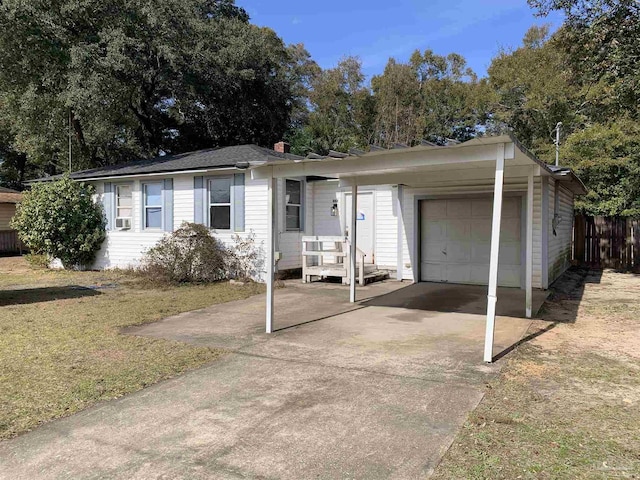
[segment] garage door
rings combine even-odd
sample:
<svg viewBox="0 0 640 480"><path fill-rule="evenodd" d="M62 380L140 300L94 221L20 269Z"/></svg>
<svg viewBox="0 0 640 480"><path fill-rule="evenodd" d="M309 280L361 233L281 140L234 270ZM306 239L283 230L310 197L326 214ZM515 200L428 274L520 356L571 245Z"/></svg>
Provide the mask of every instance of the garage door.
<svg viewBox="0 0 640 480"><path fill-rule="evenodd" d="M421 225L421 280L426 281L471 284L487 284L489 273L492 208L492 198L468 198L463 199L435 200L422 201L420 205ZM500 286L521 287L521 197L506 197L503 202L498 281Z"/></svg>

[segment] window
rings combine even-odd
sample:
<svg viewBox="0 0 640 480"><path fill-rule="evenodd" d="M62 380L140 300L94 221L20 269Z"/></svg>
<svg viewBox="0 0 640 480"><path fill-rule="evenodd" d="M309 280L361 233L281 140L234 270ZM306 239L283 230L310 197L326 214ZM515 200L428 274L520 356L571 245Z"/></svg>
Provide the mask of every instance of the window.
<svg viewBox="0 0 640 480"><path fill-rule="evenodd" d="M156 182L154 183L148 183L143 185L144 199L144 228L153 229L162 229L162 182Z"/></svg>
<svg viewBox="0 0 640 480"><path fill-rule="evenodd" d="M302 192L302 182L300 181L286 179L286 231L296 231L301 229Z"/></svg>
<svg viewBox="0 0 640 480"><path fill-rule="evenodd" d="M131 228L132 212L132 185L116 185L115 189L116 195L116 202L115 223L116 229L120 229L123 230Z"/></svg>
<svg viewBox="0 0 640 480"><path fill-rule="evenodd" d="M211 229L226 230L231 230L231 197L232 177L226 176L213 178L209 180L209 226Z"/></svg>

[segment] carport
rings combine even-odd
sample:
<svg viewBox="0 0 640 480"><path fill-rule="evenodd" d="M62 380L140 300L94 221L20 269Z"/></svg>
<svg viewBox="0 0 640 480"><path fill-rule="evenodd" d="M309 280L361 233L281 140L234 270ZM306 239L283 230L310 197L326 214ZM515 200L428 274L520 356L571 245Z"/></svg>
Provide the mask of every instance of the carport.
<svg viewBox="0 0 640 480"><path fill-rule="evenodd" d="M582 189L580 182L570 171L554 169L532 155L511 135L478 138L462 143L454 143L444 146L425 144L410 148L403 146L389 150L373 149L369 152L352 151L348 154L331 152L326 156L313 155L296 162L270 159L269 164L251 165L252 179L266 179L269 188L267 259L267 287L266 332L271 333L274 329L274 274L276 258L275 238L278 212L276 206L276 180L280 178L325 177L338 179L341 187L350 188L351 212L357 212L358 188L364 186L397 185L398 244L405 237L416 282L429 277L419 272L430 267L427 262L421 262L421 257L426 255L420 241L426 236L432 245L438 233L428 233L428 225L435 223L439 207L437 201L450 201L465 209L489 212L485 221L480 214L476 222L487 223L488 264L486 270L458 265L460 274L477 282L480 277L487 279L481 282L488 286L487 296L484 359L487 363L492 361L499 276L505 278L509 269L500 270L501 234L513 226L510 221L502 223L505 200L508 208L521 208L522 252L522 286L526 292L523 313L528 318L532 317L534 242L534 182L536 177L549 176L561 181L569 188ZM357 228L356 215L350 217L351 276L350 301L356 302L356 250ZM447 266L445 259L432 268ZM462 232L460 241L472 241ZM438 218L442 222L453 221L447 218ZM513 200L516 196L521 199L521 204ZM430 217L429 210L435 213L436 217ZM399 252L398 265L403 261Z"/></svg>

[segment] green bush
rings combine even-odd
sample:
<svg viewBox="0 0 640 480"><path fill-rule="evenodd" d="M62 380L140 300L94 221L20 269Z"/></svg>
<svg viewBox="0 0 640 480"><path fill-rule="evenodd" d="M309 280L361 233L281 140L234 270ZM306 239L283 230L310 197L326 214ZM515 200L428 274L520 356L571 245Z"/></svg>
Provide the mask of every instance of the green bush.
<svg viewBox="0 0 640 480"><path fill-rule="evenodd" d="M65 268L74 268L90 266L105 237L105 221L102 206L93 200L94 191L91 186L76 182L67 177L57 181L35 184L31 191L26 191L11 223L12 227L17 230L21 239L33 253L46 255L51 259L59 258Z"/></svg>
<svg viewBox="0 0 640 480"><path fill-rule="evenodd" d="M141 265L140 272L151 281L159 283L183 283L188 282L201 283L214 282L227 279L229 275L229 262L234 256L219 240L212 236L205 226L198 224L184 222L182 226L171 234L166 236L155 246L146 252Z"/></svg>

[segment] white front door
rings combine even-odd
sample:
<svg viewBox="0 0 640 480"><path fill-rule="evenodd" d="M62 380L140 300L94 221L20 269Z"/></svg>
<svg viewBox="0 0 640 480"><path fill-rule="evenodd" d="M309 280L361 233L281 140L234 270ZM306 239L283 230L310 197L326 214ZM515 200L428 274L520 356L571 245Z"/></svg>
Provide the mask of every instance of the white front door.
<svg viewBox="0 0 640 480"><path fill-rule="evenodd" d="M491 197L483 198L465 198L422 201L420 205L421 247L421 280L426 281L471 284L487 284L489 273L491 230L493 203ZM503 204L500 243L498 283L500 286L521 287L521 197L504 197Z"/></svg>
<svg viewBox="0 0 640 480"><path fill-rule="evenodd" d="M358 193L358 203L357 208L358 212L357 221L357 238L356 243L358 248L366 254L365 263L371 264L375 263L375 230L374 232L375 220L374 197L373 192ZM351 194L346 194L346 202L345 231L349 236L349 227L351 223Z"/></svg>

